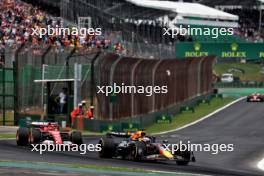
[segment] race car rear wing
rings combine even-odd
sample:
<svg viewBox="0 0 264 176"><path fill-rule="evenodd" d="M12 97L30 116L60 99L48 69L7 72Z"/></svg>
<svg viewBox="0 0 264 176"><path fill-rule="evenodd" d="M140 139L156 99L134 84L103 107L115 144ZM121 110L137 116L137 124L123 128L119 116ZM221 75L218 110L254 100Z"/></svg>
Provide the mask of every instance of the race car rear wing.
<svg viewBox="0 0 264 176"><path fill-rule="evenodd" d="M57 122L45 120L46 121L34 121L30 118L32 117L27 117L19 119L18 123L19 127L27 127L29 128L33 126L35 127L38 126L46 126L50 124L53 125L58 125L58 123Z"/></svg>
<svg viewBox="0 0 264 176"><path fill-rule="evenodd" d="M107 138L108 137L113 137L111 136L118 137L122 137L127 138L131 137L131 133L127 132L110 132L106 133Z"/></svg>
<svg viewBox="0 0 264 176"><path fill-rule="evenodd" d="M58 125L58 123L56 122L31 122L31 125L36 126L41 126L54 125Z"/></svg>

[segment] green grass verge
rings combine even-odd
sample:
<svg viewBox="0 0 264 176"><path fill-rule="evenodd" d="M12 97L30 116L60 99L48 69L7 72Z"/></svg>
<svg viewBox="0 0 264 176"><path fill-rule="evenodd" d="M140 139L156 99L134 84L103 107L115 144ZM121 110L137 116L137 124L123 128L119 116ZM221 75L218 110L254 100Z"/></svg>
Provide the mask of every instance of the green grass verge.
<svg viewBox="0 0 264 176"><path fill-rule="evenodd" d="M1 133L3 134L0 134L0 139L3 138L15 138L16 136L16 134L5 133Z"/></svg>
<svg viewBox="0 0 264 176"><path fill-rule="evenodd" d="M226 64L215 64L214 69L215 73L220 76L222 74L227 72L229 68L230 69L233 68L237 68L245 70L245 74L239 73L240 72L235 72L234 75L238 77L243 81L264 81L264 75L263 75L260 73L261 69L261 65L259 64L252 64L246 63L248 64L238 63L230 63Z"/></svg>
<svg viewBox="0 0 264 176"><path fill-rule="evenodd" d="M101 136L106 134L102 132L96 132L86 131L82 131L82 135L85 136Z"/></svg>
<svg viewBox="0 0 264 176"><path fill-rule="evenodd" d="M41 165L48 166L52 168L53 167L64 167L68 169L72 168L89 169L99 170L110 171L131 172L132 174L133 172L148 173L146 170L133 168L119 167L109 166L103 165L85 164L72 164L56 163L38 162L31 162L19 161L15 161L15 163L21 164L25 164L33 166ZM5 160L0 160L0 164L1 162L6 163L13 163L13 161Z"/></svg>
<svg viewBox="0 0 264 176"><path fill-rule="evenodd" d="M190 112L186 112L180 113L176 115L175 116L172 121L172 123L166 124L156 124L152 125L146 129L146 132L150 134L157 133L170 130L176 129L183 126L195 121L203 117L220 108L234 100L234 98L227 97L222 99L220 98L215 98L211 101L210 105L206 104L201 104L195 108L195 113Z"/></svg>
<svg viewBox="0 0 264 176"><path fill-rule="evenodd" d="M79 168L84 168L91 169L102 170L115 171L132 172L141 172L146 173L148 172L142 169L138 169L122 167L117 167L101 165L84 164L63 164L53 163L49 163L49 165L66 166L66 167Z"/></svg>

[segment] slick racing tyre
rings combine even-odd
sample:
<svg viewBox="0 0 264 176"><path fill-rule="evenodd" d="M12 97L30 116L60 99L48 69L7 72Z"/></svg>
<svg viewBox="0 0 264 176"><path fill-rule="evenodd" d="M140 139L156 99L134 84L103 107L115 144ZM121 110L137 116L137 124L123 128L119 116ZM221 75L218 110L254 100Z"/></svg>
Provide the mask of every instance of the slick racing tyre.
<svg viewBox="0 0 264 176"><path fill-rule="evenodd" d="M104 158L110 158L114 157L116 151L114 150L116 150L116 146L114 140L111 138L101 138L99 142L99 143L101 146L101 151L99 151L99 157Z"/></svg>
<svg viewBox="0 0 264 176"><path fill-rule="evenodd" d="M18 146L27 146L29 143L29 129L27 128L22 127L18 129L16 135L16 141Z"/></svg>
<svg viewBox="0 0 264 176"><path fill-rule="evenodd" d="M131 147L130 156L131 160L135 161L139 161L142 160L146 153L146 144L143 142L138 141L134 143Z"/></svg>
<svg viewBox="0 0 264 176"><path fill-rule="evenodd" d="M191 152L189 151L181 151L176 154L182 158L182 159L175 160L177 161L175 162L179 165L188 165L189 161L190 163L191 157Z"/></svg>
<svg viewBox="0 0 264 176"><path fill-rule="evenodd" d="M73 131L72 133L71 131L70 138L72 143L75 144L79 145L83 144L82 135L80 131Z"/></svg>
<svg viewBox="0 0 264 176"><path fill-rule="evenodd" d="M30 135L30 143L33 144L39 144L41 141L42 136L41 135L41 131L38 129L32 129Z"/></svg>

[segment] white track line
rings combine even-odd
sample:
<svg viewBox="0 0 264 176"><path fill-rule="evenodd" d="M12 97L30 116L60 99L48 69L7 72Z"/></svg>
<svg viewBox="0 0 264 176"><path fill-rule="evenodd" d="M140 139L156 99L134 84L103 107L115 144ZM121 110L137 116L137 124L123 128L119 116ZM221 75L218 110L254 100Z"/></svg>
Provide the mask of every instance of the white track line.
<svg viewBox="0 0 264 176"><path fill-rule="evenodd" d="M13 140L17 138L15 138L0 138L0 141Z"/></svg>
<svg viewBox="0 0 264 176"><path fill-rule="evenodd" d="M171 130L158 133L152 134L154 135L158 135L165 134L178 131L191 126L196 124L214 115L227 108L240 101L246 98L247 97L242 97L222 107L207 115L193 122L183 126L176 129Z"/></svg>
<svg viewBox="0 0 264 176"><path fill-rule="evenodd" d="M0 126L0 128L4 128L9 129L7 128L13 129L17 129L19 127L15 126Z"/></svg>
<svg viewBox="0 0 264 176"><path fill-rule="evenodd" d="M153 173L169 174L173 174L186 176L186 175L191 176L211 176L209 175L199 174L183 172L175 172L161 171L153 170L155 171L148 170Z"/></svg>
<svg viewBox="0 0 264 176"><path fill-rule="evenodd" d="M259 169L264 171L264 157L262 160L258 162L257 166Z"/></svg>

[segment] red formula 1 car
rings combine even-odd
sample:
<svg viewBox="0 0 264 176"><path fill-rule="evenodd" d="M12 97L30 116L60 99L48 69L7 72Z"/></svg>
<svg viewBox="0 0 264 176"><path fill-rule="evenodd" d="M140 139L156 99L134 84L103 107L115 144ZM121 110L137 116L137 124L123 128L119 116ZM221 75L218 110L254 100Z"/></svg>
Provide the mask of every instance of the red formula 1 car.
<svg viewBox="0 0 264 176"><path fill-rule="evenodd" d="M247 96L247 102L263 102L264 100L264 96L258 93L254 93L252 94Z"/></svg>
<svg viewBox="0 0 264 176"><path fill-rule="evenodd" d="M25 127L21 127L17 130L16 137L16 141L18 146L27 146L33 144L75 144L80 145L83 143L82 140L82 136L81 132L77 131L60 131L60 127L57 123L45 122L32 122Z"/></svg>

